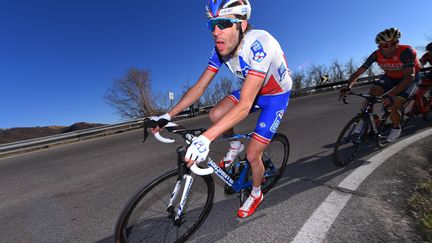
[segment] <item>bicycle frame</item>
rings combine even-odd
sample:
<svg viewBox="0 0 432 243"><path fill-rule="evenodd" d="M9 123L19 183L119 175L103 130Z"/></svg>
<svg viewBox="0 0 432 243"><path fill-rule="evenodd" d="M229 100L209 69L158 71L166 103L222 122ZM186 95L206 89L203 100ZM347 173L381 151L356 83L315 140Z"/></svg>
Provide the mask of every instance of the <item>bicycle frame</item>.
<svg viewBox="0 0 432 243"><path fill-rule="evenodd" d="M368 104L363 108L361 113L366 117L369 119L367 119L367 123L363 124L361 134L364 134L365 130L368 126L368 122L370 124L374 133L375 134L379 134L377 125L375 122L374 116L373 109L374 104L377 103L377 98L367 98L367 99ZM366 97L359 95L357 95L365 98L366 98ZM384 110L385 112L389 112L385 109ZM352 95L356 95L358 94L354 94Z"/></svg>
<svg viewBox="0 0 432 243"><path fill-rule="evenodd" d="M183 213L184 205L186 204L189 193L194 181L193 175L192 175L190 170L186 168L183 161L185 150L183 147L177 148L177 156L179 175L175 186L171 195L169 203L167 207L167 211L174 214L174 202L179 194L181 188L181 184L183 181L185 182L182 194L178 208L174 219L176 224L181 224L181 217ZM243 165L243 167L238 178L235 180L232 178L223 170L209 157L207 165L213 169L215 174L226 184L231 187L234 191L238 193L242 190L248 188L252 185L252 181L248 180L250 165L247 161L236 162L234 166L239 166ZM236 134L228 138L224 138L224 140L236 138L235 139L245 138L250 139L252 134Z"/></svg>
<svg viewBox="0 0 432 243"><path fill-rule="evenodd" d="M427 92L428 92L431 90L431 86L421 85L419 85L419 89L418 89L413 97L406 102L413 102L413 103L409 105L410 109L410 112L414 112L418 107L418 109L419 114L424 114L428 112L429 111L424 102L423 98Z"/></svg>

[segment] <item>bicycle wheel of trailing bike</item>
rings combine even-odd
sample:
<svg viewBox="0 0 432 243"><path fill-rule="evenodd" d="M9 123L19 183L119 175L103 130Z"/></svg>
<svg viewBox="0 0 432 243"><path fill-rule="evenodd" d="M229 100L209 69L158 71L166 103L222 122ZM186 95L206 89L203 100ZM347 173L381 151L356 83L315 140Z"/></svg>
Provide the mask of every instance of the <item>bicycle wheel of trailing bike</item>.
<svg viewBox="0 0 432 243"><path fill-rule="evenodd" d="M357 155L365 138L365 135L368 129L368 122L363 115L357 115L349 121L340 134L337 140L333 153L332 158L335 165L340 167L344 166L353 160ZM363 120L363 126L360 133L354 133L354 131L361 120Z"/></svg>
<svg viewBox="0 0 432 243"><path fill-rule="evenodd" d="M193 176L193 183L189 190L189 195L185 204L182 208L181 220L176 219L178 209L185 184L183 179L178 184L178 170L175 169L159 177L137 192L129 201L122 211L118 219L115 229L115 238L117 243L132 242L184 242L198 229L205 220L212 208L214 195L214 184L211 176ZM173 202L173 206L169 207L174 188L178 189L176 198Z"/></svg>
<svg viewBox="0 0 432 243"><path fill-rule="evenodd" d="M287 137L282 134L276 133L271 141L264 151L262 158L263 163L265 168L262 186L261 186L263 193L267 192L276 184L283 174L285 170L287 163L289 155L290 150L289 141Z"/></svg>

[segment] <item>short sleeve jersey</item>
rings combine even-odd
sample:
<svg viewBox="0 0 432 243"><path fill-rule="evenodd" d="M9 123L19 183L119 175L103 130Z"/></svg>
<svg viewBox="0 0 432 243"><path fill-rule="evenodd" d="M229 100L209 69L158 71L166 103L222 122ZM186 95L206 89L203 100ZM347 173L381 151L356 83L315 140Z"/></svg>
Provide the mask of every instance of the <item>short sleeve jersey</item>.
<svg viewBox="0 0 432 243"><path fill-rule="evenodd" d="M417 74L420 69L420 64L415 50L411 47L407 45L399 45L395 53L392 57L386 58L379 49L373 52L368 58L362 66L363 68L368 69L375 61L380 66L388 77L395 79L399 79L403 77L403 69L407 67L414 67Z"/></svg>
<svg viewBox="0 0 432 243"><path fill-rule="evenodd" d="M428 62L431 66L432 64L432 53L430 52L428 52L426 53L422 56L420 60L423 65L426 65Z"/></svg>
<svg viewBox="0 0 432 243"><path fill-rule="evenodd" d="M251 75L261 77L265 79L263 85L259 91L259 95L276 95L285 93L291 90L292 84L291 74L289 69L283 52L277 40L267 32L263 30L251 30L246 33L243 39L242 46L238 53L238 55L227 58L220 56L214 48L210 58L207 69L213 72L217 73L221 66L225 64L235 76L244 81L248 75Z"/></svg>

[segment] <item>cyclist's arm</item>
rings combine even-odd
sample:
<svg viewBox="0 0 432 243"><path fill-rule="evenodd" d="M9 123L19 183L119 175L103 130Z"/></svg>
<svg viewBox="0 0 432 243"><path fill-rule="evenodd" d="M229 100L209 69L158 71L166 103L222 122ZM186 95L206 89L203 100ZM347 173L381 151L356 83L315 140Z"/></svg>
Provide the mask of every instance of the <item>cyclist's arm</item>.
<svg viewBox="0 0 432 243"><path fill-rule="evenodd" d="M204 93L206 89L216 74L215 72L208 69L206 69L198 80L185 94L182 98L168 113L171 117L175 116L181 112L185 109L189 107L197 101Z"/></svg>
<svg viewBox="0 0 432 243"><path fill-rule="evenodd" d="M355 72L351 75L348 81L348 87L351 88L355 85L358 79L363 73L367 71L367 68L366 68L362 66L363 67L361 67Z"/></svg>
<svg viewBox="0 0 432 243"><path fill-rule="evenodd" d="M375 51L368 57L362 66L351 75L348 81L348 87L351 88L355 85L358 79L363 73L367 71L372 64L377 61L376 51Z"/></svg>
<svg viewBox="0 0 432 243"><path fill-rule="evenodd" d="M211 141L215 139L227 130L233 127L245 118L249 113L255 99L264 81L263 77L254 76L249 74L246 78L243 84L241 91L239 103L237 104L228 112L216 123L207 130L203 135Z"/></svg>

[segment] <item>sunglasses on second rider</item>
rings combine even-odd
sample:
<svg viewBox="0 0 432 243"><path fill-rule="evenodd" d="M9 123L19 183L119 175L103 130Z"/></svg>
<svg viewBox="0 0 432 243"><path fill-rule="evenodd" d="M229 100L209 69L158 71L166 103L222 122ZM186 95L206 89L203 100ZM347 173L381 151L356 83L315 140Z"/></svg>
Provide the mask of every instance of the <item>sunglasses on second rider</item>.
<svg viewBox="0 0 432 243"><path fill-rule="evenodd" d="M216 26L221 30L232 27L235 24L233 23L238 23L242 22L242 21L238 19L224 18L215 18L217 19L212 19L207 22L208 27L212 32L215 30L215 26Z"/></svg>
<svg viewBox="0 0 432 243"><path fill-rule="evenodd" d="M394 41L393 42L381 44L378 45L379 48L385 48L394 47L397 43L398 42Z"/></svg>

